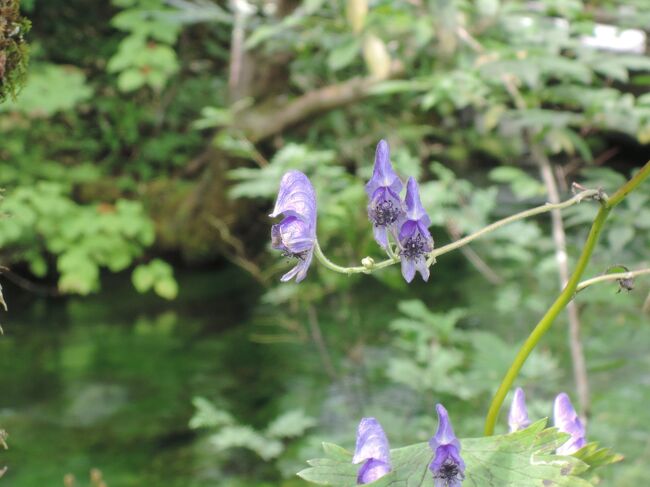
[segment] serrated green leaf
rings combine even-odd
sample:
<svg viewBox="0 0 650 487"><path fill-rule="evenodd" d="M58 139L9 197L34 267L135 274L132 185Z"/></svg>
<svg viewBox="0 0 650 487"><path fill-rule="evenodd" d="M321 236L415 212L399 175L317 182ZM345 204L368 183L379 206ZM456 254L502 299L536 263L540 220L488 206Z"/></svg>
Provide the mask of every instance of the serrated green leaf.
<svg viewBox="0 0 650 487"><path fill-rule="evenodd" d="M300 436L308 429L312 427L316 424L316 419L306 415L302 409L297 409L295 410L291 410L284 413L271 422L267 428L267 433L270 437L277 438L287 438Z"/></svg>
<svg viewBox="0 0 650 487"><path fill-rule="evenodd" d="M584 487L592 485L588 481L576 476L586 471L589 465L574 456L560 456L553 454L554 450L566 441L567 435L552 428L545 429L546 419L535 423L525 430L513 434L461 440L463 458L466 464L465 484L477 487L545 487L549 486ZM433 458L433 453L427 442L391 450L392 473L369 485L387 487L430 487L433 480L428 467ZM312 466L298 473L300 477L312 483L341 487L355 486L359 466L351 464L351 454L347 452L333 457L309 461ZM340 453L342 449L328 446L329 451Z"/></svg>
<svg viewBox="0 0 650 487"><path fill-rule="evenodd" d="M217 408L208 400L202 397L195 397L192 401L196 411L189 423L190 428L194 429L203 428L215 428L224 426L233 425L235 422L234 418L226 411L221 410Z"/></svg>
<svg viewBox="0 0 650 487"><path fill-rule="evenodd" d="M622 461L624 457L622 455L615 453L612 449L608 448L600 447L597 442L590 442L573 455L581 460L592 468L599 467Z"/></svg>

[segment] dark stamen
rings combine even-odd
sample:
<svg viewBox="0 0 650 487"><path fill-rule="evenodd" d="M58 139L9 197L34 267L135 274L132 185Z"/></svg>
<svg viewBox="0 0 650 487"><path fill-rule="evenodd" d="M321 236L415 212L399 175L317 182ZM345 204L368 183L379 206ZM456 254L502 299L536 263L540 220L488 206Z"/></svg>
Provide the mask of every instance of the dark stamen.
<svg viewBox="0 0 650 487"><path fill-rule="evenodd" d="M384 200L377 204L372 213L372 217L376 226L388 226L395 222L399 216L401 210L395 206L392 201L388 200Z"/></svg>
<svg viewBox="0 0 650 487"><path fill-rule="evenodd" d="M419 232L417 235L408 238L402 245L401 254L410 259L417 259L425 253L425 242Z"/></svg>
<svg viewBox="0 0 650 487"><path fill-rule="evenodd" d="M447 485L452 481L461 480L465 477L460 470L457 464L451 460L447 460L441 467L440 469L434 476L445 481Z"/></svg>

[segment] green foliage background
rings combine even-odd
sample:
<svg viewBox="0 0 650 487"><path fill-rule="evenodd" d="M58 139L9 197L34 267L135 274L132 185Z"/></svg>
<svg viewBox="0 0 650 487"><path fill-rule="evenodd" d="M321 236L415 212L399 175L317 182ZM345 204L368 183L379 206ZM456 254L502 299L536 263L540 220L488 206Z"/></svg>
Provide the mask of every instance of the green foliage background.
<svg viewBox="0 0 650 487"><path fill-rule="evenodd" d="M560 289L548 216L510 225L471 246L471 253L446 254L433 269L430 282L405 286L396 266L370 276L340 276L314 265L302 285L277 283L287 261L268 251L269 212L282 172L295 167L310 175L319 196L318 239L329 257L341 264L357 264L365 255L381 258L366 217L364 183L370 175L375 143L386 137L397 172L418 177L439 246L507 214L547 201L547 189L539 177L539 154L551 161L562 195L569 196L571 182L611 191L650 157L650 59L645 52L619 52L585 45L598 23L647 32L650 10L646 1L568 1L430 0L418 1L310 0L249 2L134 0L35 0L22 2L23 13L32 20L30 78L17 98L0 103L0 188L4 188L0 226L0 263L52 296L100 294L110 307L112 274L125 275L135 291L172 299L197 291L179 286L175 275L203 268L220 275L230 265L253 277L241 289L247 311L236 324L247 338L264 349L259 377L272 378L273 388L248 384L232 371L203 373L197 365L186 377L164 372L173 421L186 436L185 465L166 478L158 467L140 474L113 468L116 485L216 485L303 485L295 476L307 458L318 457L322 439L351 447L359 417L373 414L384 424L394 447L428 439L435 430L434 404L444 402L461 437L479 436L488 401L517 347ZM648 434L648 280L639 279L633 292L616 294L616 285L591 288L577 296L592 394L588 436L626 455L624 463L595 472L605 485L643 485L650 482ZM587 274L593 276L618 263L636 269L650 264L650 187L647 183L613 214ZM575 398L564 316L527 364L521 378L534 418L549 416L552 396L564 389ZM597 208L587 202L564 212L570 264L578 252ZM148 403L135 411L143 421L129 421L124 446L141 433L164 443L165 410ZM164 335L164 350L187 346L176 319L134 328L133 336ZM149 409L159 411L160 430L139 431ZM76 344L62 344L66 356L85 357ZM238 384L210 389L211 380ZM227 279L220 280L215 295L230 287ZM20 485L43 485L24 476ZM124 376L144 373L126 366ZM60 467L60 478L76 466ZM228 298L217 301L217 315Z"/></svg>

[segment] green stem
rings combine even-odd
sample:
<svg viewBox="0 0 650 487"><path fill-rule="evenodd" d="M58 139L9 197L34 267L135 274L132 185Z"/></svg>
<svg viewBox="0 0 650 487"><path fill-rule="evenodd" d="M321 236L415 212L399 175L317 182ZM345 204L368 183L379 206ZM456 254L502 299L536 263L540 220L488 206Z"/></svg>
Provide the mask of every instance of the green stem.
<svg viewBox="0 0 650 487"><path fill-rule="evenodd" d="M434 263L437 257L450 252L466 245L473 241L510 223L537 215L560 209L564 209L574 205L586 199L595 197L599 195L599 191L595 190L586 190L577 194L573 197L563 202L556 204L547 203L538 207L523 211L495 222L463 238L439 248L433 250L429 255L426 265L430 266ZM338 265L327 258L317 242L315 246L315 256L324 266L333 271L349 275L357 273L363 273L368 274L372 272L395 264L400 262L400 257L394 254L387 259L373 264L370 266L358 266L346 267Z"/></svg>
<svg viewBox="0 0 650 487"><path fill-rule="evenodd" d="M624 185L610 198L602 200L602 205L592 225L586 242L573 273L564 289L533 330L520 349L502 381L492 401L486 418L485 429L485 435L492 435L500 409L508 392L512 386L527 358L545 334L550 328L558 315L574 296L581 277L588 264L609 212L646 179L650 176L650 161L639 172Z"/></svg>
<svg viewBox="0 0 650 487"><path fill-rule="evenodd" d="M606 274L599 276L583 281L579 283L576 289L576 293L577 293L590 286L598 283L605 282L620 280L625 279L633 279L638 276L649 274L650 276L650 267L645 269L640 269L635 271L631 271L619 273Z"/></svg>

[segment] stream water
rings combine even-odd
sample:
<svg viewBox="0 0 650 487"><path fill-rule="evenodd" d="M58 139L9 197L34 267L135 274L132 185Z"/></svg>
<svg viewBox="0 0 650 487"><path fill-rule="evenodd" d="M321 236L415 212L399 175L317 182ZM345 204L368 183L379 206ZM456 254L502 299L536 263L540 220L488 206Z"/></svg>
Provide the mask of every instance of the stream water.
<svg viewBox="0 0 650 487"><path fill-rule="evenodd" d="M76 486L87 486L90 469L100 469L109 487L219 485L202 481L210 464L196 449L196 433L188 428L192 396L222 397L238 408L238 415L254 423L258 416L265 416L265 406L272 401L273 377L259 375L266 363L278 363L279 348L256 344L249 339L250 329L247 321L259 290L245 275L233 268L214 272L195 272L180 276L181 298L171 303L135 292L127 276L107 279L100 294L86 298L49 299L36 297L3 282L10 313L1 315L5 334L0 340L0 427L8 432L9 450L0 452L0 466L9 466L2 485L18 487L62 486L66 473L77 477Z"/></svg>

